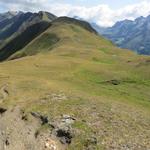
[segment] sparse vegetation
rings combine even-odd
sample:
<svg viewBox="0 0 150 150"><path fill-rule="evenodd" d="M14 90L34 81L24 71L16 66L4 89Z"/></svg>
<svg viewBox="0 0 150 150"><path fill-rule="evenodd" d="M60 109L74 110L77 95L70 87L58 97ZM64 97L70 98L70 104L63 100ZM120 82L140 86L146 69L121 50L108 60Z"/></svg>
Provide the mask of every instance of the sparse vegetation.
<svg viewBox="0 0 150 150"><path fill-rule="evenodd" d="M57 20L44 32L37 37L25 47L13 56L25 54L26 57L0 63L0 85L8 84L8 89L9 95L0 105L0 107L8 108L17 105L24 109L26 113L37 112L44 114L50 118L50 120L56 120L64 114L68 114L76 119L72 126L75 131L75 135L72 139L71 143L67 146L68 150L74 150L76 149L83 150L87 148L93 148L97 150L111 150L115 149L120 150L134 149L139 150L146 150L150 149L150 117L149 119L150 111L150 64L145 62L150 58L147 56L139 56L129 51L125 51L118 48L102 37L82 27L75 23L68 22L66 18L60 20L62 21ZM33 56L27 56L31 54L37 54Z"/></svg>

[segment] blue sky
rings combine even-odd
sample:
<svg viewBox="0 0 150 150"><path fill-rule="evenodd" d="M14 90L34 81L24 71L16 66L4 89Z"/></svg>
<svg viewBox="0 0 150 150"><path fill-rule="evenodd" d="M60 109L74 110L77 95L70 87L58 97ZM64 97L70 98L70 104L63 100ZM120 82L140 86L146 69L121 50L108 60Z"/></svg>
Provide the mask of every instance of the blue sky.
<svg viewBox="0 0 150 150"><path fill-rule="evenodd" d="M67 16L72 17L77 16L85 20L92 22L94 22L101 26L110 26L114 25L117 21L120 21L126 19L134 20L137 17L150 15L150 0L0 0L0 12L11 11L28 11L37 12L41 10L46 11L48 11L58 16Z"/></svg>

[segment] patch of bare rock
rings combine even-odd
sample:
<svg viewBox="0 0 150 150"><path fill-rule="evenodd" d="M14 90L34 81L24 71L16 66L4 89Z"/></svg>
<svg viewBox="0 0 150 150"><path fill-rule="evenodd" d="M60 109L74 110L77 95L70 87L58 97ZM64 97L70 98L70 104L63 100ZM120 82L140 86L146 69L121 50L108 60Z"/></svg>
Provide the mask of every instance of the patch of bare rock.
<svg viewBox="0 0 150 150"><path fill-rule="evenodd" d="M74 137L74 131L71 125L75 122L75 118L72 117L68 115L63 115L58 118L58 119L54 120L50 120L48 117L36 112L32 112L27 114L22 110L18 107L17 107L10 109L0 108L0 150L65 150L70 143L72 142L72 138Z"/></svg>

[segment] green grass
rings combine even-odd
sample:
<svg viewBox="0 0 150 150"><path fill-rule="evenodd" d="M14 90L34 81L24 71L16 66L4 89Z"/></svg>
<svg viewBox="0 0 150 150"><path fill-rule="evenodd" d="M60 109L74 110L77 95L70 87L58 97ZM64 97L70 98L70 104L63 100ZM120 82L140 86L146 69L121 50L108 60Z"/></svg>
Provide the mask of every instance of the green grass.
<svg viewBox="0 0 150 150"><path fill-rule="evenodd" d="M40 54L11 61L4 62L0 64L0 85L8 84L10 96L2 103L0 105L8 107L19 105L24 108L26 112L35 111L40 112L49 116L54 119L63 114L68 114L76 118L73 128L78 132L68 148L70 150L79 149L83 150L87 137L96 136L98 140L97 149L110 149L113 144L116 143L122 145L129 143L132 141L136 144L148 143L150 139L149 129L150 121L149 117L150 113L150 93L150 64L144 62L149 59L149 57L143 56L137 56L136 54L116 48L111 42L88 31L79 26L63 23L59 25L57 23L54 25L33 41L24 49L19 52L30 53L40 51ZM52 98L47 95L64 93L67 98L62 100L52 100ZM118 85L114 85L109 81L116 80L120 81ZM149 144L146 145L149 149Z"/></svg>
<svg viewBox="0 0 150 150"><path fill-rule="evenodd" d="M34 41L32 46L34 46L32 47L28 48L28 45L23 51L19 52L19 54L24 53L26 54L26 56L30 55L34 55L40 52L42 48L43 49L46 49L46 51L51 50L55 44L59 41L59 38L54 34L43 34L39 40L36 40L38 41L34 43ZM32 48L34 47L34 49Z"/></svg>

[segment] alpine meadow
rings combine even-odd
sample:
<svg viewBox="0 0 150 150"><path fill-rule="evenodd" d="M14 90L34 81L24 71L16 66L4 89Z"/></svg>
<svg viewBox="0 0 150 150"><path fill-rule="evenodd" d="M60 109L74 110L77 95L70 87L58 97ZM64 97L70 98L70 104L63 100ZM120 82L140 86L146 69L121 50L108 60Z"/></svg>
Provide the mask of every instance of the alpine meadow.
<svg viewBox="0 0 150 150"><path fill-rule="evenodd" d="M130 50L121 48L114 44L112 38L108 39L111 28L106 29L99 27L101 31L102 35L93 27L93 23L85 19L80 19L69 15L63 16L58 16L47 11L41 11L37 12L20 10L21 11L9 11L5 13L0 13L0 150L150 150L150 55L140 55ZM111 37L122 33L126 33L126 27L121 30L117 29L111 33ZM138 39L136 45L142 45ZM150 36L147 31L146 37ZM148 46L145 51L149 51ZM26 4L27 1L22 4Z"/></svg>

